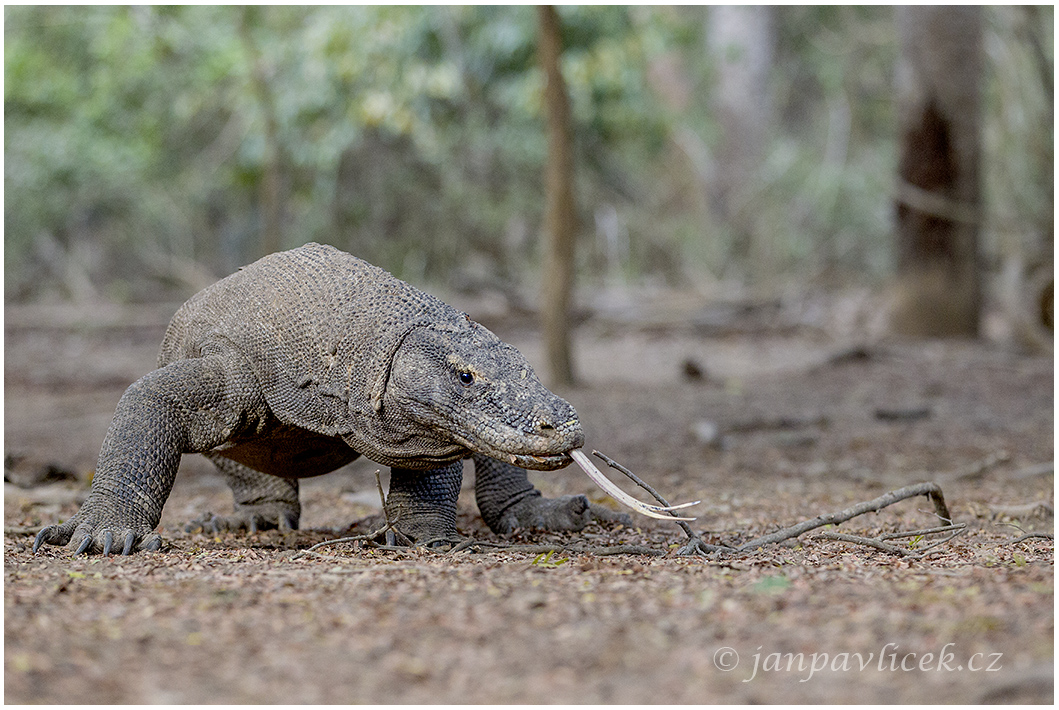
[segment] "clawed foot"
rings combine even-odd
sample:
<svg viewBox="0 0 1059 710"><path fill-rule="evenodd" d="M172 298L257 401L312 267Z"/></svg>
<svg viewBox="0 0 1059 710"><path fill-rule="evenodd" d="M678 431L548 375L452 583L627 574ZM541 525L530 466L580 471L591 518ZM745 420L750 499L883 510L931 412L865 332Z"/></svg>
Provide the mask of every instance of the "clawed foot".
<svg viewBox="0 0 1059 710"><path fill-rule="evenodd" d="M556 498L546 498L537 494L523 499L506 510L501 517L495 532L499 534L510 534L515 528L538 529L553 531L579 531L592 521L603 522L614 522L628 525L632 524L630 516L589 502L585 495L569 495Z"/></svg>
<svg viewBox="0 0 1059 710"><path fill-rule="evenodd" d="M99 520L93 514L83 515L78 514L65 523L46 527L39 532L34 542L33 549L35 554L43 544L65 546L75 555L97 553L105 555L116 554L129 555L135 551L158 551L161 547L162 541L160 535L145 527L137 528L117 522Z"/></svg>
<svg viewBox="0 0 1059 710"><path fill-rule="evenodd" d="M191 521L185 525L185 532L202 532L216 534L228 531L247 531L254 533L263 530L277 529L281 532L288 532L298 529L300 514L286 505L269 503L258 505L238 505L233 513L222 516L207 512L201 518Z"/></svg>
<svg viewBox="0 0 1059 710"><path fill-rule="evenodd" d="M402 533L391 529L386 531L384 535L384 543L388 546L421 546L433 549L437 549L446 546L454 546L466 540L457 534L442 534L427 538L412 539Z"/></svg>

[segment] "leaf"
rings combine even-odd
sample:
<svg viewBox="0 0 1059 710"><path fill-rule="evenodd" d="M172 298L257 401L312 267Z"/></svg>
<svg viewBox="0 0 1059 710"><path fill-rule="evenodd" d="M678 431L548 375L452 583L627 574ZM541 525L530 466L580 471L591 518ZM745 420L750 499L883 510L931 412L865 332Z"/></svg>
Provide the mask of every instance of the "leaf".
<svg viewBox="0 0 1059 710"><path fill-rule="evenodd" d="M751 588L754 593L775 594L785 592L791 585L791 581L784 575L773 575L764 578L755 583Z"/></svg>

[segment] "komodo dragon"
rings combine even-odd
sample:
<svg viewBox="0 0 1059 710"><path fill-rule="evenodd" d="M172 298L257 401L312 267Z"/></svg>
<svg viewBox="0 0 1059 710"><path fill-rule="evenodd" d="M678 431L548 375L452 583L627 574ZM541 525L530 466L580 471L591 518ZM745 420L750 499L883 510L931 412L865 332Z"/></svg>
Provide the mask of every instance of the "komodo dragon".
<svg viewBox="0 0 1059 710"><path fill-rule="evenodd" d="M66 545L77 553L158 550L162 539L155 530L174 482L182 453L203 452L224 475L235 496L234 514L205 521L212 529L296 529L299 521L298 479L331 472L361 455L392 468L386 514L406 536L418 542L456 538L456 506L464 458L474 458L476 501L489 528L503 535L518 527L579 531L591 518L628 518L589 503L583 495L547 499L528 481L525 469L554 470L570 463L569 451L583 445L583 432L574 408L541 384L523 355L464 314L378 268L328 245L311 244L267 256L195 295L172 318L162 344L157 369L135 382L123 395L103 443L90 493L80 510L64 523L43 528L33 544Z"/></svg>

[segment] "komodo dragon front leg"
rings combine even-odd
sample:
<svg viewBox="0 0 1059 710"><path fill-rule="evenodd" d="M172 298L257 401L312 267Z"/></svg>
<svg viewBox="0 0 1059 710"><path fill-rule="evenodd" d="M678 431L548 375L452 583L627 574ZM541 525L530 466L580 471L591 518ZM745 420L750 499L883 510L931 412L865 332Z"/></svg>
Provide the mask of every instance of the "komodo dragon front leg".
<svg viewBox="0 0 1059 710"><path fill-rule="evenodd" d="M136 550L158 550L162 538L154 532L174 482L182 453L207 451L222 444L240 430L253 425L268 412L261 390L242 357L233 353L214 353L204 357L177 361L143 376L124 393L103 443L90 495L79 511L66 522L44 528L35 539L34 550L46 543L76 548L75 555L86 551L107 554L120 549L124 555Z"/></svg>
<svg viewBox="0 0 1059 710"><path fill-rule="evenodd" d="M568 495L557 498L547 498L529 481L526 470L479 454L474 454L476 502L484 520L493 532L502 535L510 534L515 528L538 529L553 531L579 531L592 520L632 525L630 516L589 502L585 495Z"/></svg>

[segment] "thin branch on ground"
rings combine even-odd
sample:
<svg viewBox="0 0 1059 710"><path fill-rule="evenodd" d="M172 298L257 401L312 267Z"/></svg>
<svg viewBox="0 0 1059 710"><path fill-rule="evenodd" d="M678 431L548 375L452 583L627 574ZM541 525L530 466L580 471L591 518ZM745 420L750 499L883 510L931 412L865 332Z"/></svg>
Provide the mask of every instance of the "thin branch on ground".
<svg viewBox="0 0 1059 710"><path fill-rule="evenodd" d="M966 526L962 526L947 537L921 548L917 548L918 552L920 552L922 556L928 551L945 544L966 532Z"/></svg>
<svg viewBox="0 0 1059 710"><path fill-rule="evenodd" d="M914 537L918 535L926 535L945 532L950 532L968 527L966 522L954 525L949 525L911 531L885 534L879 536L878 539L883 540L889 540L910 537Z"/></svg>
<svg viewBox="0 0 1059 710"><path fill-rule="evenodd" d="M922 559L929 551L949 542L966 531L966 524L958 526L951 526L947 529L955 528L954 532L950 535L925 547L919 548L910 546L904 547L893 545L885 541L886 535L875 538L825 531L817 534L813 539L831 540L863 545L910 559ZM893 539L910 535L916 535L918 530L910 533L900 534L891 534L888 539ZM948 528L934 528L928 532L936 532Z"/></svg>
<svg viewBox="0 0 1059 710"><path fill-rule="evenodd" d="M568 544L535 544L503 543L470 539L463 541L451 549L440 554L453 554L478 547L499 549L530 554L540 554L549 552L583 554L601 556L624 554L638 555L661 556L666 554L665 550L638 545L586 546L574 543Z"/></svg>
<svg viewBox="0 0 1059 710"><path fill-rule="evenodd" d="M377 468L374 472L374 476L377 486L377 491L379 495L383 512L387 517L387 521L389 522L386 504L386 497L381 482L381 476L380 478L381 470Z"/></svg>
<svg viewBox="0 0 1059 710"><path fill-rule="evenodd" d="M1030 539L1034 539L1038 538L1043 539L1054 540L1053 534L1041 532L1029 532L1018 537L1001 541L994 544L999 545L1005 545L1018 543Z"/></svg>
<svg viewBox="0 0 1059 710"><path fill-rule="evenodd" d="M306 554L312 554L315 556L328 557L331 559L341 559L317 554L314 551L322 547L341 543L364 542L368 542L372 541L379 535L384 533L391 528L392 523L388 520L385 525L377 530L370 533L328 540L323 541L312 546L293 555L291 559L296 559Z"/></svg>
<svg viewBox="0 0 1059 710"><path fill-rule="evenodd" d="M929 497L934 505L936 515L951 525L952 519L944 500L943 494L939 486L932 481L906 486L878 497L870 501L863 502L836 513L829 513L754 539L736 548L735 552L747 552L768 544L773 544L797 537L811 530L828 525L836 525L868 512L876 512L899 501L922 495Z"/></svg>
<svg viewBox="0 0 1059 710"><path fill-rule="evenodd" d="M693 556L726 551L730 548L708 544L696 533L690 527L686 522L678 520L676 522L688 537L688 543L677 551L677 556ZM651 486L625 467L599 451L593 450L592 454L599 458L610 467L621 472L646 491L662 505L666 507L670 506L667 500L662 496ZM673 517L677 517L675 513L669 512Z"/></svg>
<svg viewBox="0 0 1059 710"><path fill-rule="evenodd" d="M395 527L397 520L390 520L389 511L386 504L386 497L381 484L380 470L376 469L374 473L378 491L381 501L383 513L387 523L387 532L391 533L387 537L387 545L396 542L409 547L413 545L412 541L398 529Z"/></svg>
<svg viewBox="0 0 1059 710"><path fill-rule="evenodd" d="M904 548L893 545L879 539L828 531L824 531L814 536L814 539L846 542L870 547L899 556L906 557L913 557L918 556L914 551L909 548Z"/></svg>

